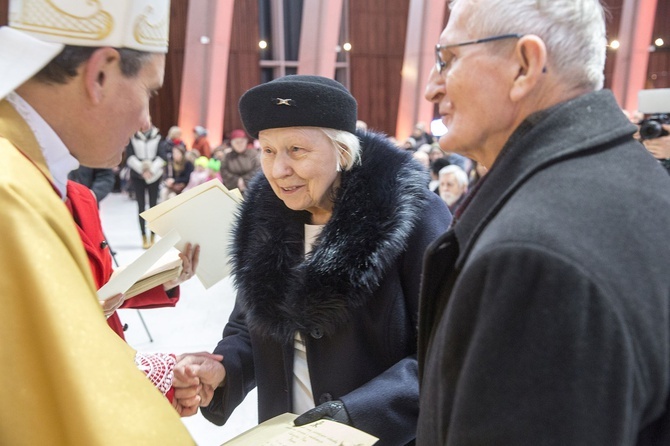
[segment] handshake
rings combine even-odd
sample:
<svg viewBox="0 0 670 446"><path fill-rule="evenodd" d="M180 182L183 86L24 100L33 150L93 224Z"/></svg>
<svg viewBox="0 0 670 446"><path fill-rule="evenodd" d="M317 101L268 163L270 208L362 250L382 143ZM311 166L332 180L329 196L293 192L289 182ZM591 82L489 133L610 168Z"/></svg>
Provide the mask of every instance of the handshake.
<svg viewBox="0 0 670 446"><path fill-rule="evenodd" d="M185 417L193 415L198 412L198 407L210 405L215 389L224 385L226 372L222 362L224 356L202 352L177 355L177 363L173 371L174 373L172 384L174 392L173 406L180 416Z"/></svg>
<svg viewBox="0 0 670 446"><path fill-rule="evenodd" d="M194 415L200 407L208 406L211 402L216 388L225 386L226 370L222 363L223 356L204 352L177 355L177 363L174 369L173 385L174 393L173 406L180 416L185 417ZM324 403L308 411L296 418L294 422L297 427L324 418L330 419L344 424L351 425L351 421L342 401L336 400Z"/></svg>

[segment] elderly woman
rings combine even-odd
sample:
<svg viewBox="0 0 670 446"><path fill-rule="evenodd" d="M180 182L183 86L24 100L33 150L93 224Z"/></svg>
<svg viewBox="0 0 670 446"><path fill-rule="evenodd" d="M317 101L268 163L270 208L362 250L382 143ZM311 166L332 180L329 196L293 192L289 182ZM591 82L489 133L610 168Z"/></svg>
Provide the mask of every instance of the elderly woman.
<svg viewBox="0 0 670 446"><path fill-rule="evenodd" d="M226 153L222 161L221 172L222 181L228 189L233 189L238 188L243 194L246 190L248 181L255 176L259 169L258 151L254 149L248 149L248 140L244 130L236 129L231 132L230 138L230 142L232 150Z"/></svg>
<svg viewBox="0 0 670 446"><path fill-rule="evenodd" d="M262 173L250 183L234 234L233 270L238 293L236 305L215 351L225 358L220 363L201 356L185 355L176 370L178 409L185 416L196 412L199 404L206 419L222 425L251 388L257 387L260 422L285 412L303 413L297 425L327 416L379 437L381 445L402 445L414 440L418 411L418 386L416 353L418 294L423 253L427 246L446 230L452 218L443 202L427 189L428 173L407 153L390 144L385 136L356 130L356 101L339 82L320 76L287 76L253 88L240 99L240 110L247 132L260 140Z"/></svg>

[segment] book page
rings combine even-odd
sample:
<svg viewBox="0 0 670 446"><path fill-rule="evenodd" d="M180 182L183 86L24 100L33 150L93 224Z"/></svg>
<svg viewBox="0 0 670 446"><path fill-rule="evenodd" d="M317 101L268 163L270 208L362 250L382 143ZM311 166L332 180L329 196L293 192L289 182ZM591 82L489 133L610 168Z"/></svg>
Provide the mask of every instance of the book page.
<svg viewBox="0 0 670 446"><path fill-rule="evenodd" d="M233 192L227 190L219 180L212 180L187 191L144 212L140 216L146 220L150 229L161 236L174 229L179 232L181 239L175 246L183 253L186 243L200 244L200 257L196 275L205 288L209 288L227 276L230 271L229 258L230 234L236 215L239 199Z"/></svg>
<svg viewBox="0 0 670 446"><path fill-rule="evenodd" d="M98 299L105 300L120 293L125 293L134 284L163 256L180 240L179 232L173 230L167 233L150 248L134 261L117 274L113 275L107 283L98 290Z"/></svg>
<svg viewBox="0 0 670 446"><path fill-rule="evenodd" d="M266 421L222 445L223 446L244 446L249 445L272 446L293 446L297 445L312 446L326 445L331 446L370 446L375 444L378 439L371 435L350 426L333 421L324 419L302 426L294 426L293 422L298 415L289 413L285 413Z"/></svg>

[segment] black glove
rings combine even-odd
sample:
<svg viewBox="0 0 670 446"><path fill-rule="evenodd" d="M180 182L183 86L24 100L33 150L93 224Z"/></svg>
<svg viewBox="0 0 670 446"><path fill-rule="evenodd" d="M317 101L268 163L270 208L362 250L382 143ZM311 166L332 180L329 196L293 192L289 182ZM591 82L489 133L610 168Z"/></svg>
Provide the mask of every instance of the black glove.
<svg viewBox="0 0 670 446"><path fill-rule="evenodd" d="M327 402L309 410L296 418L294 421L294 426L301 426L324 418L339 422L344 424L351 425L351 421L342 401L335 400L333 401Z"/></svg>

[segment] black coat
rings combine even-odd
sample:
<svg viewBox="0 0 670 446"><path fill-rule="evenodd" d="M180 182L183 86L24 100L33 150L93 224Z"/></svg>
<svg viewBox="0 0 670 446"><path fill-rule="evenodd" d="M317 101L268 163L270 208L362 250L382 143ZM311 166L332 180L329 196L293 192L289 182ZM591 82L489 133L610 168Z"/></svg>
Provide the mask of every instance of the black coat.
<svg viewBox="0 0 670 446"><path fill-rule="evenodd" d="M332 399L342 400L355 426L382 439L381 445L404 444L414 439L418 409L418 386L416 352L420 274L423 255L427 246L446 230L452 218L443 202L427 189L428 175L410 155L392 146L384 136L361 132L362 164L342 174L332 217L323 229L309 257L304 257L304 224L310 221L310 213L290 210L277 197L261 174L250 184L235 231L233 271L238 292L237 302L215 353L223 354L227 374L225 387L216 391L212 404L201 412L213 423L222 424L254 385L258 387L259 420L263 421L292 409L293 336L299 330L305 339L311 383L316 405Z"/></svg>
<svg viewBox="0 0 670 446"><path fill-rule="evenodd" d="M531 117L518 128L487 175L482 180L454 227L430 247L425 262L419 330L419 359L421 378L421 403L417 445L670 445L670 416L668 410L670 390L670 178L642 146L631 137L636 128L626 120L610 92L601 91L576 98Z"/></svg>

